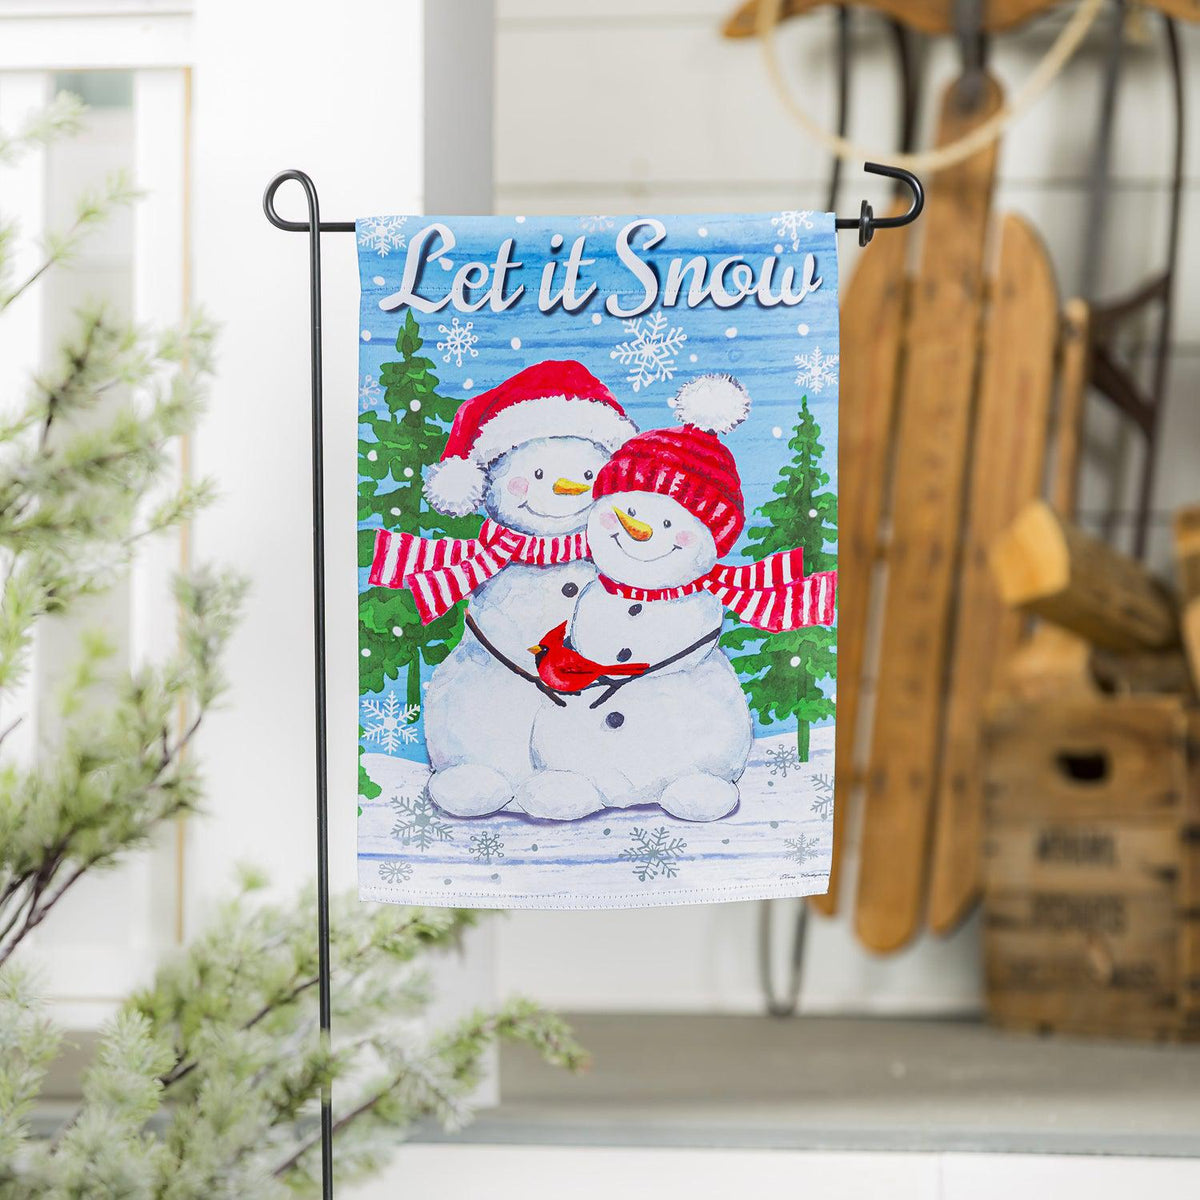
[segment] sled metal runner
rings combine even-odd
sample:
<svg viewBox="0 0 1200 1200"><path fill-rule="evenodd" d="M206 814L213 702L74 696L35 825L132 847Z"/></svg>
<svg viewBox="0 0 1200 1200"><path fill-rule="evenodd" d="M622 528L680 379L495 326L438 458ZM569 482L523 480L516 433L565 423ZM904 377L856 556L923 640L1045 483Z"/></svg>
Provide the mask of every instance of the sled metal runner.
<svg viewBox="0 0 1200 1200"><path fill-rule="evenodd" d="M317 190L309 174L294 168L275 175L264 192L263 207L267 220L279 230L309 235L309 311L311 427L312 560L313 566L316 825L316 862L318 913L318 998L320 1034L327 1043L331 1037L331 987L328 847L327 665L324 542L322 297L321 292L321 233L355 233L355 221L322 221ZM924 206L924 189L919 179L906 169L866 162L864 171L894 179L908 188L911 195L909 211L895 216L875 218L871 205L864 199L857 217L836 218L835 227L840 230L857 229L860 247L869 244L876 230L898 228L916 221ZM333 1200L333 1126L331 1090L326 1086L320 1101L322 1200ZM307 219L291 220L279 215L275 198L281 187L292 180L305 192Z"/></svg>

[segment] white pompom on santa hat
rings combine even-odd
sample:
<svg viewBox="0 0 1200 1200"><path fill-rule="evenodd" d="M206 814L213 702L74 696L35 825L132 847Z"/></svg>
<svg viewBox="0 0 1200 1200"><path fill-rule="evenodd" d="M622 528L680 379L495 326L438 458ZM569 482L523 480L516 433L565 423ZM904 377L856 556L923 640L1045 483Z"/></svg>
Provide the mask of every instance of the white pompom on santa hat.
<svg viewBox="0 0 1200 1200"><path fill-rule="evenodd" d="M588 439L611 453L638 432L610 391L577 360L545 361L525 369L490 390L464 401L456 413L441 461L428 470L424 492L432 507L448 515L465 516L478 508L485 492L487 467L504 453L536 438L577 437Z"/></svg>

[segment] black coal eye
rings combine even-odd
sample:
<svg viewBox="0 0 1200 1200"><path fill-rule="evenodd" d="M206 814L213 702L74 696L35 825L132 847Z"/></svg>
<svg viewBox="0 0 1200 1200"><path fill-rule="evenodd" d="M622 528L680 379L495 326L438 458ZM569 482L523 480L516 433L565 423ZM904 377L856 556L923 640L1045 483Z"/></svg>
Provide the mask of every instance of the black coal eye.
<svg viewBox="0 0 1200 1200"><path fill-rule="evenodd" d="M543 469L539 468L535 470L534 475L535 479L539 480L543 479L544 475Z"/></svg>
<svg viewBox="0 0 1200 1200"><path fill-rule="evenodd" d="M594 476L593 472L590 470L586 470L584 473L584 480L592 480Z"/></svg>
<svg viewBox="0 0 1200 1200"><path fill-rule="evenodd" d="M636 511L634 508L629 508L626 513L631 517L636 517Z"/></svg>
<svg viewBox="0 0 1200 1200"><path fill-rule="evenodd" d="M671 527L672 523L669 519L664 519L663 524L664 529Z"/></svg>

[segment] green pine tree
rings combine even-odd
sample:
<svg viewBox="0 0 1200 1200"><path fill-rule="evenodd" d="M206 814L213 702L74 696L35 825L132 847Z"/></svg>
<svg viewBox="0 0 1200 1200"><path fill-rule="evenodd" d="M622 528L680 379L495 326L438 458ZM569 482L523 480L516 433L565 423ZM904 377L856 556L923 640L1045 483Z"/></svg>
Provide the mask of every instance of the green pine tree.
<svg viewBox="0 0 1200 1200"><path fill-rule="evenodd" d="M836 629L814 625L794 631L771 634L741 624L724 635L723 645L736 652L730 656L742 679L751 707L763 723L794 716L797 721L797 751L800 762L809 759L810 724L834 715L834 703L820 688L821 681L836 676ZM804 570L807 575L836 568L836 555L825 548L837 535L837 495L825 489L830 476L819 466L823 452L819 427L803 397L799 421L787 446L794 453L773 488L774 497L754 511L766 520L747 530L747 554L756 559L800 546L804 549Z"/></svg>
<svg viewBox="0 0 1200 1200"><path fill-rule="evenodd" d="M420 354L423 340L411 309L395 341L400 360L382 364L380 376L387 413L367 412L360 417L359 456L358 520L379 516L385 529L423 536L467 538L477 535L482 521L478 516L448 517L427 506L422 491L422 469L439 461L446 444L449 428L460 402L440 394L432 360ZM359 596L359 613L361 648L360 691L378 692L404 674L405 703L416 706L421 702L420 680L421 662L433 666L443 661L461 638L463 622L462 606L457 606L427 626L422 625L410 591L373 586ZM371 565L375 529L359 531L358 550L360 568Z"/></svg>

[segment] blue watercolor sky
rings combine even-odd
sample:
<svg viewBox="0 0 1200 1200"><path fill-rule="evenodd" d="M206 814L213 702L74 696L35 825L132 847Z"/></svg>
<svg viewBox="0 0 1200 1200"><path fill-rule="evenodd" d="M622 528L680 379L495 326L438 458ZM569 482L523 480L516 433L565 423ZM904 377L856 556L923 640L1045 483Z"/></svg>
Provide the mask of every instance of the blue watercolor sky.
<svg viewBox="0 0 1200 1200"><path fill-rule="evenodd" d="M838 267L832 215L808 212L798 221L778 213L653 215L666 226L666 237L643 256L664 279L671 258L703 255L712 263L728 255L742 255L758 273L764 255L777 255L776 279L787 264L803 279L805 255L812 253L821 285L795 306L762 307L754 296L727 310L705 301L695 308L654 306L639 318L641 333L650 336L651 317L666 318L657 337L673 338L671 378L637 376L637 361L622 362L616 347L637 339L638 330L605 311L604 300L615 290L629 303L641 288L613 253L615 234L634 217L488 217L424 216L364 218L359 221L360 308L359 411L374 406L383 412L382 395L371 387L383 363L396 358L394 342L407 310L383 311L378 301L399 290L408 241L435 220L452 229L457 245L426 269L419 288L422 296L439 298L448 291L456 270L468 261L493 262L504 238L515 237L513 256L523 267L509 275L508 291L523 283L526 291L507 312L456 313L451 303L435 314L416 313L428 357L434 361L443 394L465 398L492 387L527 366L546 359L576 358L607 385L639 429L675 424L668 400L693 375L716 371L731 373L747 388L753 404L747 421L725 438L739 465L749 525L790 457L787 446L803 394L821 428L825 469L837 487ZM581 281L597 283L597 292L579 313L539 312L536 297L543 267L550 258L564 261L575 238L586 235L586 257L597 261L581 270ZM424 757L422 743L398 750L407 757ZM561 252L550 251L555 233L564 238ZM790 728L783 723L768 727L773 734ZM740 543L727 560L740 558Z"/></svg>

